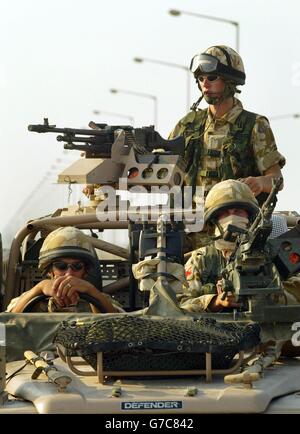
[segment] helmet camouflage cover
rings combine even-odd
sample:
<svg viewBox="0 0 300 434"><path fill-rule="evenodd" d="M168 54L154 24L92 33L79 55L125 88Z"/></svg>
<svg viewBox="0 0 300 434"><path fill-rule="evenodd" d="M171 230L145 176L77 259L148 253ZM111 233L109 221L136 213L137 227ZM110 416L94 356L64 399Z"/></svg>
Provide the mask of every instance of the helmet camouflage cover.
<svg viewBox="0 0 300 434"><path fill-rule="evenodd" d="M208 223L221 211L230 208L241 208L247 210L249 213L249 218L252 219L256 216L259 210L258 202L257 201L248 185L237 180L229 179L218 183L210 190L206 198L205 203L204 218L206 223Z"/></svg>
<svg viewBox="0 0 300 434"><path fill-rule="evenodd" d="M81 259L88 264L94 266L95 254L92 246L87 237L78 229L74 227L62 227L53 231L46 237L40 250L39 261L39 268L42 273L46 271L49 265L59 257L69 257Z"/></svg>
<svg viewBox="0 0 300 434"><path fill-rule="evenodd" d="M236 51L229 47L224 45L217 46L213 46L209 48L203 53L197 54L192 58L190 68L196 78L202 74L216 74L224 78L232 81L237 85L241 85L245 84L245 79L246 77L243 62L240 55Z"/></svg>

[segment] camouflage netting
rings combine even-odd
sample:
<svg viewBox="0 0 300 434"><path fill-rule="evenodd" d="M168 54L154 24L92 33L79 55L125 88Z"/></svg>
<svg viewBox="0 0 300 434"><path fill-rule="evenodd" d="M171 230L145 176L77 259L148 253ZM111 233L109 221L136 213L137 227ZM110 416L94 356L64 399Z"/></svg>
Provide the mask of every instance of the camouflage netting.
<svg viewBox="0 0 300 434"><path fill-rule="evenodd" d="M130 371L157 370L205 369L205 352L212 352L212 364L214 369L224 369L228 368L234 356L237 352L251 348L259 343L260 328L258 324L240 325L236 323L222 323L210 318L187 321L164 318L152 318L128 316L103 318L88 324L78 325L74 322L62 322L54 338L54 343L60 347L67 356L81 356L96 370L97 352L103 352L104 370L126 370Z"/></svg>

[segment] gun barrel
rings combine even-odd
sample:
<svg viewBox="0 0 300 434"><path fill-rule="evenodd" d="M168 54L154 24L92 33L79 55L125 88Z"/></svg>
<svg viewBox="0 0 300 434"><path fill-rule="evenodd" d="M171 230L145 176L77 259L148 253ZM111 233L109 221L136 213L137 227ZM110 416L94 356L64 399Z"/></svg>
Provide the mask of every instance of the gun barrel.
<svg viewBox="0 0 300 434"><path fill-rule="evenodd" d="M134 146L136 153L151 153L153 150L163 148L166 152L184 157L185 148L184 144L184 140L182 136L169 140L164 139L155 131L153 126L148 127L136 128L127 125L125 126L120 125L114 126L103 124L98 124L92 123L93 128L87 129L63 128L58 128L54 125L50 125L46 117L43 124L32 124L28 126L28 130L32 132L43 133L49 133L47 132L62 134L57 137L58 141L68 143L67 149L75 149L82 150L84 149L76 148L76 143L85 143L95 147L99 147L99 149L86 148L83 150L90 151L95 156L101 153L110 156L112 146L115 140L115 132L119 130L125 131L126 135L126 140L127 146ZM100 128L95 130L95 126ZM74 147L72 148L72 143Z"/></svg>
<svg viewBox="0 0 300 434"><path fill-rule="evenodd" d="M50 133L48 132L57 133L61 133L65 135L89 135L98 136L107 135L107 131L103 130L87 129L63 128L58 128L41 124L40 124L35 125L33 124L28 126L28 130L32 132L43 133Z"/></svg>

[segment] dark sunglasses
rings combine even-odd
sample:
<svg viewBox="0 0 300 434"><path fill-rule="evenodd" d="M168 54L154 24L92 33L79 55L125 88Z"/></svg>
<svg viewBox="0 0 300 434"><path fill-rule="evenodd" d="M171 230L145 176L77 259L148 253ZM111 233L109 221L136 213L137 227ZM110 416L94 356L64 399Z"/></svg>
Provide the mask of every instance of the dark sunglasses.
<svg viewBox="0 0 300 434"><path fill-rule="evenodd" d="M196 78L201 82L202 82L206 79L211 82L217 81L220 77L221 76L215 75L211 75L201 76L201 75Z"/></svg>
<svg viewBox="0 0 300 434"><path fill-rule="evenodd" d="M81 262L72 263L68 263L61 261L57 262L55 262L52 264L54 268L55 268L60 271L65 271L69 268L70 268L74 271L80 271L85 268L85 263Z"/></svg>

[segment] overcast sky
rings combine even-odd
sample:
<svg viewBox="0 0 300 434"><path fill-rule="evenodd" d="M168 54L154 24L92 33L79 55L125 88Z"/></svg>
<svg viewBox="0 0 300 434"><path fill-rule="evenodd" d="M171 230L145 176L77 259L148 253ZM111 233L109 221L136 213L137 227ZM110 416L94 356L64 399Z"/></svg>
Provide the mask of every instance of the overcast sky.
<svg viewBox="0 0 300 434"><path fill-rule="evenodd" d="M1 46L0 73L1 116L0 131L1 154L0 167L1 197L0 231L9 225L16 233L16 212L23 219L20 207L29 196L38 197L37 184L41 186L41 195L48 195L45 183L54 181L56 172L67 161L80 156L74 151L71 156L64 156L62 145L57 142L54 134L40 135L26 131L29 123L41 123L45 116L55 125L82 128L91 120L119 124L130 123L127 119L111 115L94 116L93 110L113 112L133 117L137 127L153 124L154 112L153 100L120 93L111 94L109 88L125 89L157 96L158 103L158 118L156 129L165 137L179 119L186 113L187 74L184 70L148 63L136 64L132 59L137 56L189 66L191 57L212 45L223 44L235 47L236 30L233 25L185 15L173 17L167 13L171 8L234 20L240 23L240 53L244 61L247 77L240 96L245 108L270 118L284 114L300 113L300 4L295 0L251 0L216 0L212 2L196 0L57 0L2 0L0 4L0 36ZM299 137L300 119L270 120L279 150L288 160L284 169L285 189L280 193L277 210L287 209L300 211L298 200L300 157ZM32 208L26 218L39 217L41 210L32 198ZM42 214L49 213L50 197L38 198L43 204ZM192 103L197 97L198 91L191 76L190 90ZM67 201L66 191L57 186L61 200ZM64 160L57 164L58 157Z"/></svg>

